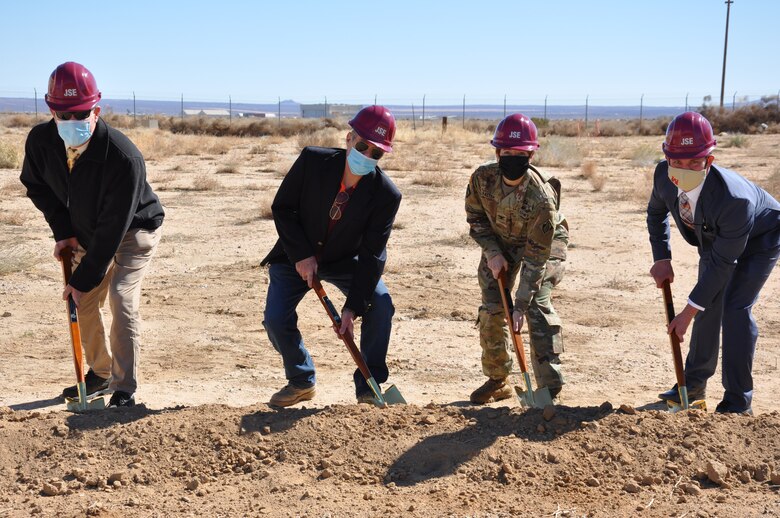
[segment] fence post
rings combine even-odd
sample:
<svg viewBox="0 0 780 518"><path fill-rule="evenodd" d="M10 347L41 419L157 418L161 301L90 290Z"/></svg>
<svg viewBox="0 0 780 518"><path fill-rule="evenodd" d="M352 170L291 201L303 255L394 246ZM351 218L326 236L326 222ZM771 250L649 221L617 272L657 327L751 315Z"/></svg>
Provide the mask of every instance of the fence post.
<svg viewBox="0 0 780 518"><path fill-rule="evenodd" d="M413 131L417 132L416 131L416 120L414 107L414 103L413 102L411 106L412 112L412 117L413 127Z"/></svg>
<svg viewBox="0 0 780 518"><path fill-rule="evenodd" d="M280 127L281 123L281 100L279 95L278 100L278 127Z"/></svg>
<svg viewBox="0 0 780 518"><path fill-rule="evenodd" d="M181 119L183 122L184 114L184 107L183 92L181 95Z"/></svg>
<svg viewBox="0 0 780 518"><path fill-rule="evenodd" d="M464 93L463 100L462 119L462 128L465 129L465 115L466 97Z"/></svg>
<svg viewBox="0 0 780 518"><path fill-rule="evenodd" d="M504 95L503 112L503 118L506 118L506 94Z"/></svg>
<svg viewBox="0 0 780 518"><path fill-rule="evenodd" d="M544 116L545 122L547 119L547 105L548 95L545 95L544 106Z"/></svg>
<svg viewBox="0 0 780 518"><path fill-rule="evenodd" d="M424 93L422 103L422 125L424 128L425 118L425 102L426 96Z"/></svg>
<svg viewBox="0 0 780 518"><path fill-rule="evenodd" d="M38 116L37 97L37 90L38 89L34 88L34 96L35 112L35 116L36 120L38 120Z"/></svg>
<svg viewBox="0 0 780 518"><path fill-rule="evenodd" d="M134 126L136 126L136 98L134 90L133 92L133 116Z"/></svg>

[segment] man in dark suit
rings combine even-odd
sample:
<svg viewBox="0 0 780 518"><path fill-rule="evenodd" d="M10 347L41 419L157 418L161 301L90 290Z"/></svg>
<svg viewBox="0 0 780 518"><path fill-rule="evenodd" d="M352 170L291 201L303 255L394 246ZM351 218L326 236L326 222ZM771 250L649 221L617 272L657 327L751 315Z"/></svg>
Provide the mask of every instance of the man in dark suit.
<svg viewBox="0 0 780 518"><path fill-rule="evenodd" d="M270 283L268 289L263 324L274 347L282 356L288 384L272 396L270 405L284 407L313 398L315 393L315 367L297 327L297 305L311 287L315 276L332 283L346 295L338 333L352 332L354 319L362 316L360 343L361 351L375 380L382 384L388 377L386 358L394 309L391 298L381 278L386 260L386 246L401 199L400 191L376 164L386 151L391 153L396 121L386 108L374 105L363 109L349 122L352 129L346 136L346 149L308 147L304 149L282 182L271 207L279 239L261 264L269 264ZM374 395L357 369L353 375L358 402L370 402Z"/></svg>
<svg viewBox="0 0 780 518"><path fill-rule="evenodd" d="M700 259L697 283L689 295L687 304L667 328L669 333L675 333L682 340L692 319L694 323L685 369L690 400L703 399L707 381L716 371L721 330L723 343L722 381L725 392L716 412L752 414L753 379L752 366L758 330L751 311L780 254L780 204L765 191L733 171L714 165L712 152L716 143L710 123L699 113L687 112L676 117L669 125L662 148L667 159L659 163L655 170L653 190L647 210L647 222L654 261L650 273L660 288L665 279L673 282L674 274L671 261L669 213L686 241L698 248ZM663 400L680 402L676 386L658 396Z"/></svg>

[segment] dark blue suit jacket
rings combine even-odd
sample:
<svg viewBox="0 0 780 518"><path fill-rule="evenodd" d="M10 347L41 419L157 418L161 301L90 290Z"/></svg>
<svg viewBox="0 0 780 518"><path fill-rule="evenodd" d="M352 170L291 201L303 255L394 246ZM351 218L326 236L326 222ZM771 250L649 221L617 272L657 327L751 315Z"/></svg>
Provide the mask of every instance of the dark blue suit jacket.
<svg viewBox="0 0 780 518"><path fill-rule="evenodd" d="M647 209L647 223L654 261L662 259L671 259L669 214L671 214L686 241L698 248L702 267L698 282L689 296L690 300L706 309L725 286L740 257L780 246L780 204L764 190L732 171L721 167L711 166L705 180L696 206L693 231L689 230L680 219L677 187L668 179L668 163L662 160L656 167L652 194Z"/></svg>
<svg viewBox="0 0 780 518"><path fill-rule="evenodd" d="M393 183L378 167L359 181L340 219L328 237L329 211L340 188L346 160L345 149L306 147L302 152L282 182L272 204L272 211L279 239L261 264L287 262L292 264L312 256L319 256L319 267L338 273L352 273L353 277L345 305L359 316L366 311L382 274L386 260L386 246L401 199L401 194Z"/></svg>

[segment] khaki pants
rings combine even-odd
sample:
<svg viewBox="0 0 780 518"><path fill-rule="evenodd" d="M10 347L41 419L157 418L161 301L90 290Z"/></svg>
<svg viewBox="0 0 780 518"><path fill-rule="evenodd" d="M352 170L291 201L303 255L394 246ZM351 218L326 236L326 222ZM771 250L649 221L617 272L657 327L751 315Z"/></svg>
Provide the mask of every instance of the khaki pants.
<svg viewBox="0 0 780 518"><path fill-rule="evenodd" d="M162 234L159 228L152 231L141 229L131 229L125 235L101 284L82 296L78 313L83 347L87 365L99 376L110 379L110 390L133 394L137 387L137 373L140 350L140 318L139 314L141 283ZM108 347L101 309L108 295L112 318L112 323L109 337L110 351ZM76 268L86 252L80 246L74 258Z"/></svg>

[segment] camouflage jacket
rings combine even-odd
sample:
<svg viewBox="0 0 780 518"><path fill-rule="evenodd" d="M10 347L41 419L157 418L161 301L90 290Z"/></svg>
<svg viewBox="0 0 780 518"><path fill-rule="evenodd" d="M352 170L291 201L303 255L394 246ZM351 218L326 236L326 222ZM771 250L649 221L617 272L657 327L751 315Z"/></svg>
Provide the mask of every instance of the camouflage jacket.
<svg viewBox="0 0 780 518"><path fill-rule="evenodd" d="M565 260L568 241L568 224L558 209L559 197L548 176L531 167L521 183L508 194L504 194L500 172L496 161L481 166L472 174L466 193L465 206L471 237L482 247L484 256L489 259L500 253L511 263L522 262L522 271L516 296L515 307L522 311L526 310L534 294L539 290L543 277L546 262L551 258Z"/></svg>

